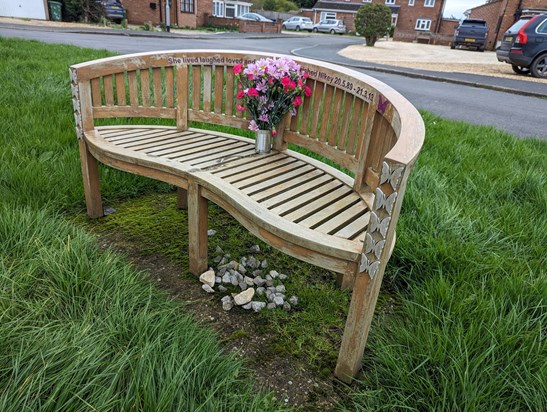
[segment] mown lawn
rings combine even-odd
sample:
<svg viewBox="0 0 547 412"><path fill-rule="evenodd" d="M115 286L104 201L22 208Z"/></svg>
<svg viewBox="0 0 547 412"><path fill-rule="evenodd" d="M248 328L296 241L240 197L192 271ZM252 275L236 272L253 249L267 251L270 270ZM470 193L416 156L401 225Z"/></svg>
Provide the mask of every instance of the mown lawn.
<svg viewBox="0 0 547 412"><path fill-rule="evenodd" d="M72 222L84 209L77 145L74 130L68 73L69 64L106 56L106 52L0 38L0 290L0 411L238 410L281 410L268 394L257 394L243 365L231 355L222 353L213 334L184 315L183 304L171 301L117 255L100 251L95 238ZM365 354L364 379L352 387L338 408L342 410L546 410L547 354L545 347L546 248L547 240L547 144L538 140L521 141L494 129L443 120L424 112L427 131L426 143L409 183L398 230L398 241L387 271L380 305L388 301L394 308L376 315ZM318 373L333 368L349 295L333 289L333 281L317 279L318 269L272 252L272 265L290 268L294 276L289 284L301 297L301 312L262 315L277 335L276 348L317 366ZM170 186L102 167L102 190L105 203L146 209L151 195L172 193ZM139 209L140 221L130 214L111 215L106 224L130 237L163 233L150 227L150 217ZM221 218L222 211L212 207L211 225L228 232L234 249L255 241L236 224ZM179 253L184 245L174 244L161 250L143 247L143 253L164 253L169 259L185 261ZM167 216L161 227L177 231L184 244L184 227L173 229L174 216Z"/></svg>

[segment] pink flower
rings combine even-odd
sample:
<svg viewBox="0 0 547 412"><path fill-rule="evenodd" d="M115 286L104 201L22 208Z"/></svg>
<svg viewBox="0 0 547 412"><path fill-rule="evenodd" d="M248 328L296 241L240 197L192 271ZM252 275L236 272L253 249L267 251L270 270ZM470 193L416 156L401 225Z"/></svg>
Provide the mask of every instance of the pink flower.
<svg viewBox="0 0 547 412"><path fill-rule="evenodd" d="M233 69L234 74L237 75L241 73L243 69L243 65L242 64L238 64L234 66Z"/></svg>
<svg viewBox="0 0 547 412"><path fill-rule="evenodd" d="M247 78L250 80L252 80L254 78L253 74L247 74Z"/></svg>
<svg viewBox="0 0 547 412"><path fill-rule="evenodd" d="M248 128L253 131L257 131L260 130L255 120L251 120L251 121Z"/></svg>
<svg viewBox="0 0 547 412"><path fill-rule="evenodd" d="M296 83L293 81L291 81L288 86L290 90L291 89L295 89L296 87Z"/></svg>
<svg viewBox="0 0 547 412"><path fill-rule="evenodd" d="M288 87L291 82L291 79L288 77L283 77L281 81L282 85L286 87L284 88Z"/></svg>
<svg viewBox="0 0 547 412"><path fill-rule="evenodd" d="M293 103L294 107L297 107L301 105L302 103L302 98L300 96L296 96L294 100L293 99Z"/></svg>
<svg viewBox="0 0 547 412"><path fill-rule="evenodd" d="M309 76L307 72L303 72L302 75L305 79L309 78Z"/></svg>
<svg viewBox="0 0 547 412"><path fill-rule="evenodd" d="M253 97L255 97L259 95L259 93L257 89L255 88L249 88L247 92L248 96Z"/></svg>
<svg viewBox="0 0 547 412"><path fill-rule="evenodd" d="M276 136L277 135L277 131L274 129L272 129L272 136Z"/></svg>
<svg viewBox="0 0 547 412"><path fill-rule="evenodd" d="M304 92L305 96L307 97L311 96L312 92L312 89L310 87L306 86L305 85Z"/></svg>
<svg viewBox="0 0 547 412"><path fill-rule="evenodd" d="M241 111L245 111L246 109L246 107L239 104L236 105L237 110Z"/></svg>
<svg viewBox="0 0 547 412"><path fill-rule="evenodd" d="M245 96L245 92L243 91L239 91L236 96L238 98L236 99L241 99Z"/></svg>

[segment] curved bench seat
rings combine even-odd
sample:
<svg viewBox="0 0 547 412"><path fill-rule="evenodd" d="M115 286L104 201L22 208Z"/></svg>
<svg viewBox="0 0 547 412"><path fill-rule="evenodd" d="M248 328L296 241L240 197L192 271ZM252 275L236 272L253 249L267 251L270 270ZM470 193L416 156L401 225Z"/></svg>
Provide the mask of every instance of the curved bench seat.
<svg viewBox="0 0 547 412"><path fill-rule="evenodd" d="M128 126L99 127L85 134L91 153L103 163L125 170L133 164L150 170L149 177L158 177L154 174L160 172L171 175L170 182L186 189L189 177L195 179L204 190L203 196L227 209L249 230L258 237L270 243L276 237L285 241L278 244L284 252L317 265L317 255L309 254L310 250L324 255L321 266L339 273L351 270L360 257L369 220L371 196L358 195L352 188L353 179L332 167L291 150L280 152L274 150L267 154L256 154L253 140L218 132L192 128L182 131L174 127ZM289 248L287 241L300 248ZM127 163L123 167L119 162Z"/></svg>
<svg viewBox="0 0 547 412"><path fill-rule="evenodd" d="M113 57L71 66L72 95L88 215L94 218L103 216L98 169L98 162L129 172L167 182L179 188L178 200L188 206L189 252L190 272L198 275L207 269L207 205L210 200L225 209L253 234L279 250L310 263L337 272L340 286L353 289L335 375L348 383L358 373L385 267L394 247L396 226L408 177L423 143L425 133L422 119L414 107L397 92L373 78L346 68L309 59L295 58L308 75L306 83L314 92L303 97L294 117L285 116L276 126L277 133L270 154L256 154L253 140L216 131L192 128L192 123L248 129L250 115L237 110L238 79L234 73L234 66L254 62L258 59L283 56L255 52L208 50L175 50ZM169 119L175 126L127 126L131 118ZM97 126L95 121L107 118L124 120L113 126ZM300 149L327 160L327 164L300 153ZM289 149L289 145L298 146L299 153Z"/></svg>

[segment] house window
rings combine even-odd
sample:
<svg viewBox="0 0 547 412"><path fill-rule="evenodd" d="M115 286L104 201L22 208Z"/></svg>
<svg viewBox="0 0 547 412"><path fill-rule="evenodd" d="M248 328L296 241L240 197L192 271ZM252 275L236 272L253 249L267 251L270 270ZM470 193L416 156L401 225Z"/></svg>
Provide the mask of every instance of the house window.
<svg viewBox="0 0 547 412"><path fill-rule="evenodd" d="M321 12L320 19L321 20L332 19L336 19L336 13L334 12Z"/></svg>
<svg viewBox="0 0 547 412"><path fill-rule="evenodd" d="M213 3L213 16L219 17L223 17L224 15L224 4L223 2L215 1Z"/></svg>
<svg viewBox="0 0 547 412"><path fill-rule="evenodd" d="M392 26L396 26L397 25L398 15L399 14L392 14L391 21Z"/></svg>
<svg viewBox="0 0 547 412"><path fill-rule="evenodd" d="M181 13L189 13L193 14L194 12L194 0L181 0L181 10L180 8Z"/></svg>
<svg viewBox="0 0 547 412"><path fill-rule="evenodd" d="M249 13L250 9L250 7L246 5L243 5L237 4L237 11L236 15L239 16L240 16L246 13Z"/></svg>
<svg viewBox="0 0 547 412"><path fill-rule="evenodd" d="M371 0L362 0L363 3L370 3L373 1Z"/></svg>
<svg viewBox="0 0 547 412"><path fill-rule="evenodd" d="M418 30L425 31L429 31L431 26L431 19L417 19L415 29Z"/></svg>
<svg viewBox="0 0 547 412"><path fill-rule="evenodd" d="M393 5L395 4L395 0L385 0L385 4L388 5Z"/></svg>
<svg viewBox="0 0 547 412"><path fill-rule="evenodd" d="M408 6L414 6L415 2L414 0L408 0Z"/></svg>
<svg viewBox="0 0 547 412"><path fill-rule="evenodd" d="M425 0L424 2L424 6L427 7L434 7L435 3L435 0Z"/></svg>
<svg viewBox="0 0 547 412"><path fill-rule="evenodd" d="M228 4L227 2L225 10L225 17L230 18L234 18L235 16L235 4Z"/></svg>

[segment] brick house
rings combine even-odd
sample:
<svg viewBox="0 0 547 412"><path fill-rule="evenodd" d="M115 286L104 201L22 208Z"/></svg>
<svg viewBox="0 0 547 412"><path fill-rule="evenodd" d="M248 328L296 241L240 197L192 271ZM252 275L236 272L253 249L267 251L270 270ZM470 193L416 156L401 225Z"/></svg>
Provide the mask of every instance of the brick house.
<svg viewBox="0 0 547 412"><path fill-rule="evenodd" d="M428 41L435 40L435 36L430 35L439 33L441 26L442 14L446 0L348 0L344 1L336 0L319 0L307 15L317 22L326 18L343 19L349 31L355 31L354 18L357 11L363 4L372 3L378 3L387 5L391 9L392 15L392 23L396 28L394 36L394 40L405 41L415 41L424 38Z"/></svg>
<svg viewBox="0 0 547 412"><path fill-rule="evenodd" d="M518 20L524 11L532 9L538 12L542 11L547 13L547 0L498 0L468 10L465 14L470 18L482 19L487 22L489 29L486 48L493 50L501 40L504 33L512 24Z"/></svg>
<svg viewBox="0 0 547 412"><path fill-rule="evenodd" d="M205 25L209 16L214 16L232 18L248 12L253 3L243 1L233 0L170 0L170 25L181 27L196 27ZM150 22L154 25L159 25L166 22L166 0L120 0L127 12L127 19L130 24L142 24L145 22Z"/></svg>

